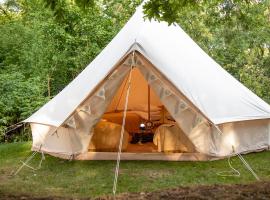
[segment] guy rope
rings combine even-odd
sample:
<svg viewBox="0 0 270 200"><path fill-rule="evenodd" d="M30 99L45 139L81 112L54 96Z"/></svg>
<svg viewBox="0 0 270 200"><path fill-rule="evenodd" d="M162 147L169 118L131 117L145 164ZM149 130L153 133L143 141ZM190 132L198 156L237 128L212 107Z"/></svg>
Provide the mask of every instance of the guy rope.
<svg viewBox="0 0 270 200"><path fill-rule="evenodd" d="M132 57L132 61L131 63L129 75L127 87L127 93L125 99L125 104L123 116L122 123L121 131L120 135L120 139L118 149L117 157L117 161L115 169L114 181L113 186L113 192L114 198L117 190L117 185L119 173L119 169L121 157L122 147L123 141L123 137L125 129L126 115L128 104L129 97L131 84L132 74L132 70L135 65L135 58L134 56L135 52L133 52Z"/></svg>

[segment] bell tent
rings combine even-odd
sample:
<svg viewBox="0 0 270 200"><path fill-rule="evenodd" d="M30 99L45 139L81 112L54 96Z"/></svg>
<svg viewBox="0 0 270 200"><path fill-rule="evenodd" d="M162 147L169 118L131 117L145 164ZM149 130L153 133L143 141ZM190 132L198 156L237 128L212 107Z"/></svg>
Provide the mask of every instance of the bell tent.
<svg viewBox="0 0 270 200"><path fill-rule="evenodd" d="M78 76L57 95L26 120L24 122L30 123L33 139L32 149L63 158L107 160L105 159L116 159L119 144L121 140L123 153L121 159L166 160L199 160L216 159L240 153L244 153L268 149L270 144L270 106L235 79L210 57L177 25L169 25L164 22L144 20L141 5L124 27L106 47Z"/></svg>

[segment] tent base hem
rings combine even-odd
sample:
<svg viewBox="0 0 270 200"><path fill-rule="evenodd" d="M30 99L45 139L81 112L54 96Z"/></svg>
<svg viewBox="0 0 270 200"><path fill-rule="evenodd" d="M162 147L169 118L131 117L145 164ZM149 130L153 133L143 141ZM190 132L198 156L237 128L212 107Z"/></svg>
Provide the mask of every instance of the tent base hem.
<svg viewBox="0 0 270 200"><path fill-rule="evenodd" d="M148 153L136 152L138 153L130 152L122 152L121 155L121 160L143 160L170 161L206 161L210 160L223 159L220 157L216 157L200 153L161 153L157 152L153 153ZM106 160L116 160L117 158L117 152L88 152L84 153L68 154L63 153L49 152L33 146L32 151L42 152L49 155L63 159L86 160L101 160L99 161Z"/></svg>
<svg viewBox="0 0 270 200"><path fill-rule="evenodd" d="M121 153L121 160L146 160L167 161L205 161L214 159L214 157L210 156L200 153L142 153L138 153L125 152ZM86 153L82 153L75 157L75 160L116 160L117 158L117 152L88 152Z"/></svg>
<svg viewBox="0 0 270 200"><path fill-rule="evenodd" d="M230 157L236 156L235 154L224 156L214 156L208 155L201 153L157 153L159 152L151 153L138 153L125 152L121 153L121 160L133 160L166 161L208 161L224 159ZM117 152L87 152L85 153L67 154L52 152L50 152L42 150L41 149L36 147L32 147L32 151L42 152L55 157L68 160L68 159L79 160L116 160L117 156ZM269 147L253 150L242 152L240 153L242 154L255 153L265 151L270 151L270 145Z"/></svg>
<svg viewBox="0 0 270 200"><path fill-rule="evenodd" d="M34 146L32 146L31 150L34 151L40 152L40 153L42 152L49 155L63 159L70 160L71 158L71 160L75 158L76 156L80 155L80 153L76 153L72 154L68 153L52 152L47 151L41 148L41 149Z"/></svg>

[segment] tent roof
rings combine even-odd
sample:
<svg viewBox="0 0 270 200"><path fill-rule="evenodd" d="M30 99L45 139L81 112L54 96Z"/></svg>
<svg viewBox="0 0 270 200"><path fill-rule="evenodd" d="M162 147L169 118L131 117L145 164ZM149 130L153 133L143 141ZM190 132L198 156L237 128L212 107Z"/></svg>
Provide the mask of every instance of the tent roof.
<svg viewBox="0 0 270 200"><path fill-rule="evenodd" d="M199 47L178 25L173 25L169 26L164 22L151 21L143 19L142 5L140 6L135 13L123 28L98 56L67 86L57 95L34 114L24 121L51 125L57 127L61 125L85 99L108 74L118 62L126 56L131 50L137 50L144 56L169 80L206 116L215 124L236 121L270 118L270 106L244 86L228 73Z"/></svg>

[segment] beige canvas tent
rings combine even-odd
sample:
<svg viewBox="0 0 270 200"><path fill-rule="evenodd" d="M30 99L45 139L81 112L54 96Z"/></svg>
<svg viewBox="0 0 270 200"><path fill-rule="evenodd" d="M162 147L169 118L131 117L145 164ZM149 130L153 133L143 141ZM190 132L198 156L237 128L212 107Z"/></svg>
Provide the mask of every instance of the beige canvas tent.
<svg viewBox="0 0 270 200"><path fill-rule="evenodd" d="M270 144L270 106L230 75L211 58L177 25L168 26L165 22L143 20L142 8L140 7L118 34L107 46L76 78L57 95L34 114L24 121L31 124L33 139L33 149L64 158L87 159L116 159L117 149L120 138L121 127L125 111L126 113L124 130L122 159L167 160L197 160L216 159L240 153L244 153L268 149ZM131 135L140 131L141 124L151 120L153 141L143 144L130 144ZM128 99L127 109L124 108Z"/></svg>

